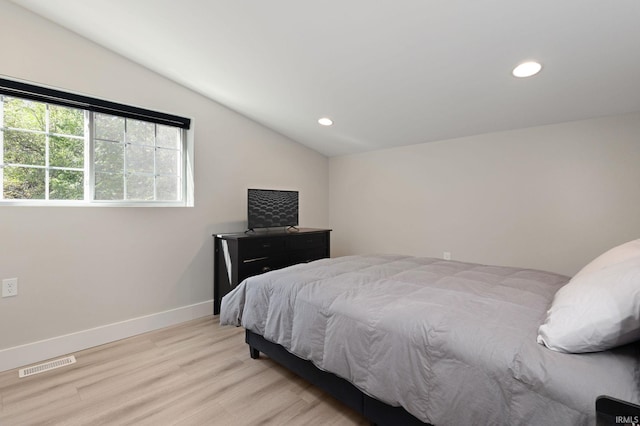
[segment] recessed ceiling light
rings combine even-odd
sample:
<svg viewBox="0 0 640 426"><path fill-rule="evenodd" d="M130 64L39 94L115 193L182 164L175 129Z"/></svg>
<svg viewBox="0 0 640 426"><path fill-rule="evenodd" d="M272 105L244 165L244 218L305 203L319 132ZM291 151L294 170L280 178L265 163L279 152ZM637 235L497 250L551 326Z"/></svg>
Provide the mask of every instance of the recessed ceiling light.
<svg viewBox="0 0 640 426"><path fill-rule="evenodd" d="M540 63L532 61L528 62L524 62L513 69L512 74L516 77L523 78L532 76L536 74L540 71L542 67Z"/></svg>
<svg viewBox="0 0 640 426"><path fill-rule="evenodd" d="M334 122L330 119L326 117L322 117L324 118L320 118L318 121L319 124L325 126L331 126L333 123Z"/></svg>

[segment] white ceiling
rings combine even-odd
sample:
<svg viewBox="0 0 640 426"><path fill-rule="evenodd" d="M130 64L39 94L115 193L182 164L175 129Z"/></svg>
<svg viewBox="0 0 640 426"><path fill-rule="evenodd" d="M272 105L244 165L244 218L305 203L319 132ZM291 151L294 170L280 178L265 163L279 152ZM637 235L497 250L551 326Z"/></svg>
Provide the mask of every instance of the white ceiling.
<svg viewBox="0 0 640 426"><path fill-rule="evenodd" d="M320 2L297 0L12 0L12 1L326 155L332 156L517 128L640 111L640 0L465 0L327 0ZM529 58L543 63L542 73L527 80L511 77L512 67ZM335 124L331 127L318 126L317 118L331 116Z"/></svg>

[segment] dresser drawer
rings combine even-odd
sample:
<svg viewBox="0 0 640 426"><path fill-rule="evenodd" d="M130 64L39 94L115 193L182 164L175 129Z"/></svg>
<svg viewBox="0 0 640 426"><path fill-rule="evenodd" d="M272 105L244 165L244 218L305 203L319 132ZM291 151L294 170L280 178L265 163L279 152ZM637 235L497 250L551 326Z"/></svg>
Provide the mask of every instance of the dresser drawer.
<svg viewBox="0 0 640 426"><path fill-rule="evenodd" d="M249 238L240 242L239 251L239 255L242 260L258 258L268 256L285 250L285 240L282 238Z"/></svg>
<svg viewBox="0 0 640 426"><path fill-rule="evenodd" d="M273 255L267 256L242 260L242 266L240 264L238 281L240 282L247 277L264 273L275 269L279 269L288 265L288 259L283 255Z"/></svg>
<svg viewBox="0 0 640 426"><path fill-rule="evenodd" d="M289 238L287 242L287 248L294 250L303 249L307 249L319 247L325 247L327 244L326 233L317 233L315 234L297 235Z"/></svg>
<svg viewBox="0 0 640 426"><path fill-rule="evenodd" d="M328 257L327 254L327 250L324 246L319 248L305 250L292 251L288 253L288 260L290 264L305 263L324 258Z"/></svg>

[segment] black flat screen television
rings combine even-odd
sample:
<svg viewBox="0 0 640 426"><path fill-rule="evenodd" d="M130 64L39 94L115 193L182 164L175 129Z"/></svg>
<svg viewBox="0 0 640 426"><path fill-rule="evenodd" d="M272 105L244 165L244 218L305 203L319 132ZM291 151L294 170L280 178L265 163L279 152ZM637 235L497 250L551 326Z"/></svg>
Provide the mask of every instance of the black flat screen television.
<svg viewBox="0 0 640 426"><path fill-rule="evenodd" d="M255 189L248 189L248 229L279 227L292 227L298 225L298 205L299 195L298 191Z"/></svg>

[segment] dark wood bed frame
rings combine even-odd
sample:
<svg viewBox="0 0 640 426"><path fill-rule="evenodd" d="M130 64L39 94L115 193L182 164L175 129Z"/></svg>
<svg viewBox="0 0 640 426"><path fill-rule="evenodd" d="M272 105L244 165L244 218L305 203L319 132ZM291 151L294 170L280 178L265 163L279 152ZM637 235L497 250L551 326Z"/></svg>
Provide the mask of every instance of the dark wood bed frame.
<svg viewBox="0 0 640 426"><path fill-rule="evenodd" d="M262 336L246 329L246 342L249 346L251 358L258 359L261 351L270 358L309 382L325 391L348 406L360 413L375 425L384 426L395 426L399 425L414 426L423 426L427 425L409 413L403 407L394 407L380 401L362 392L348 381L333 374L319 369L311 362L300 358L292 354L281 346L267 340Z"/></svg>

